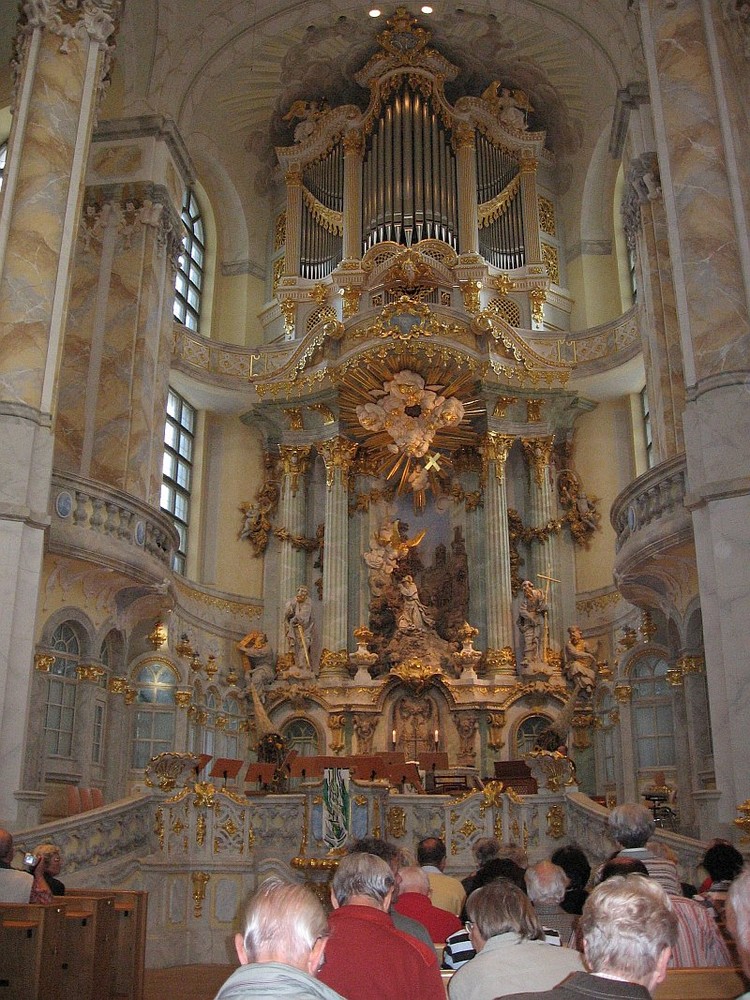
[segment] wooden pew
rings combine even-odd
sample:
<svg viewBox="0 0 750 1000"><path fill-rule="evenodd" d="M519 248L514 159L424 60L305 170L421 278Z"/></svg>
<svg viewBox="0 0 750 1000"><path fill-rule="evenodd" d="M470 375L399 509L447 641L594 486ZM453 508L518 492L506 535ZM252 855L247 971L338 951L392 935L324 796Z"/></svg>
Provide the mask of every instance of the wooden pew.
<svg viewBox="0 0 750 1000"><path fill-rule="evenodd" d="M668 969L665 980L657 987L653 994L654 1000L733 1000L744 992L746 988L743 978L739 970L727 967L716 968L692 968Z"/></svg>
<svg viewBox="0 0 750 1000"><path fill-rule="evenodd" d="M56 905L20 904L0 904L0 999L5 1000L57 1000L61 995L60 990L59 969L64 943L64 928L65 912L64 907Z"/></svg>
<svg viewBox="0 0 750 1000"><path fill-rule="evenodd" d="M144 978L148 892L136 890L92 890L80 888L68 888L65 899L73 897L114 898L115 936L112 951L112 1000L144 1000Z"/></svg>
<svg viewBox="0 0 750 1000"><path fill-rule="evenodd" d="M71 894L57 899L64 911L63 949L59 966L59 996L70 997L76 1000L107 1000L112 996L113 982L113 956L116 940L116 919L113 893L103 893L97 896Z"/></svg>

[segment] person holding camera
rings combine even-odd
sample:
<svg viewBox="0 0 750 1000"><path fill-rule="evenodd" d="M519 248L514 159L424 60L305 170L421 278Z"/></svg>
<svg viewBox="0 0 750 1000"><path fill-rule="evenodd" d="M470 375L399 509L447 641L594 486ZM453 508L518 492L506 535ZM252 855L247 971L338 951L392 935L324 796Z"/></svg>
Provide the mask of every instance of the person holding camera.
<svg viewBox="0 0 750 1000"><path fill-rule="evenodd" d="M53 895L44 878L47 863L45 857L38 857L34 854L26 854L24 861L29 866L34 866L34 873L25 872L12 868L11 864L14 854L13 837L7 830L0 828L0 902L9 903L53 903Z"/></svg>

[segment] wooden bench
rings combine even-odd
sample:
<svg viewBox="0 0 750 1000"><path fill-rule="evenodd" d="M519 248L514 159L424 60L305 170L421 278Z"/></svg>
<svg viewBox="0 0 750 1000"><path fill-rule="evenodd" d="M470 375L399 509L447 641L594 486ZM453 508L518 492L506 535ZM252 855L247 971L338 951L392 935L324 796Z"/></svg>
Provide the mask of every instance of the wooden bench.
<svg viewBox="0 0 750 1000"><path fill-rule="evenodd" d="M748 989L739 970L726 967L716 968L694 968L668 969L665 980L656 989L653 995L654 1000L733 1000Z"/></svg>
<svg viewBox="0 0 750 1000"><path fill-rule="evenodd" d="M143 1000L147 910L148 892L133 890L94 890L79 888L69 888L64 899L77 898L112 898L114 903L114 943L111 948L112 962L111 991L109 995L113 1000Z"/></svg>
<svg viewBox="0 0 750 1000"><path fill-rule="evenodd" d="M56 905L0 904L0 999L5 1000L56 1000L60 997L59 966L64 945L64 932L65 912L64 907Z"/></svg>

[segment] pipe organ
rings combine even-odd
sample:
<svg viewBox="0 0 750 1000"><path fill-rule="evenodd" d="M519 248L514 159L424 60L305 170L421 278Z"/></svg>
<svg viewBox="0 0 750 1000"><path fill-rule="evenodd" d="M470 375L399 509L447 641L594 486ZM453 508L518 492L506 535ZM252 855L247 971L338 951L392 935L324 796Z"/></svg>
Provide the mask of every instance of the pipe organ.
<svg viewBox="0 0 750 1000"><path fill-rule="evenodd" d="M539 275L541 260L535 167L544 155L544 133L527 131L528 98L494 80L479 97L464 96L452 105L445 96L444 85L458 76L458 69L427 44L430 35L405 11L399 8L379 38L382 49L354 76L357 83L371 90L367 110L349 104L331 108L314 102L296 101L286 118L302 118L295 130L295 145L276 148L287 177L287 219L286 286L293 277L321 281L346 262L347 269L376 245L389 242L411 247L423 240L441 240L458 254L481 255L492 269L517 272L531 264Z"/></svg>
<svg viewBox="0 0 750 1000"><path fill-rule="evenodd" d="M434 108L429 96L425 97L409 78L404 78L373 127L364 153L362 195L364 227L363 252L384 241L392 241L408 246L423 239L438 239L457 249L457 200L455 155L451 146L451 137Z"/></svg>

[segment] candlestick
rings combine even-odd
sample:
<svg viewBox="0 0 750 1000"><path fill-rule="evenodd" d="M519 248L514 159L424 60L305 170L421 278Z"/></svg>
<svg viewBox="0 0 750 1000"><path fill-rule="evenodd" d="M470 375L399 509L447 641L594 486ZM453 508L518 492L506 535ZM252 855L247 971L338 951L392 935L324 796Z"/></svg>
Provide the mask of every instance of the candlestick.
<svg viewBox="0 0 750 1000"><path fill-rule="evenodd" d="M395 748L396 742L396 730L395 727L392 731L392 743Z"/></svg>

